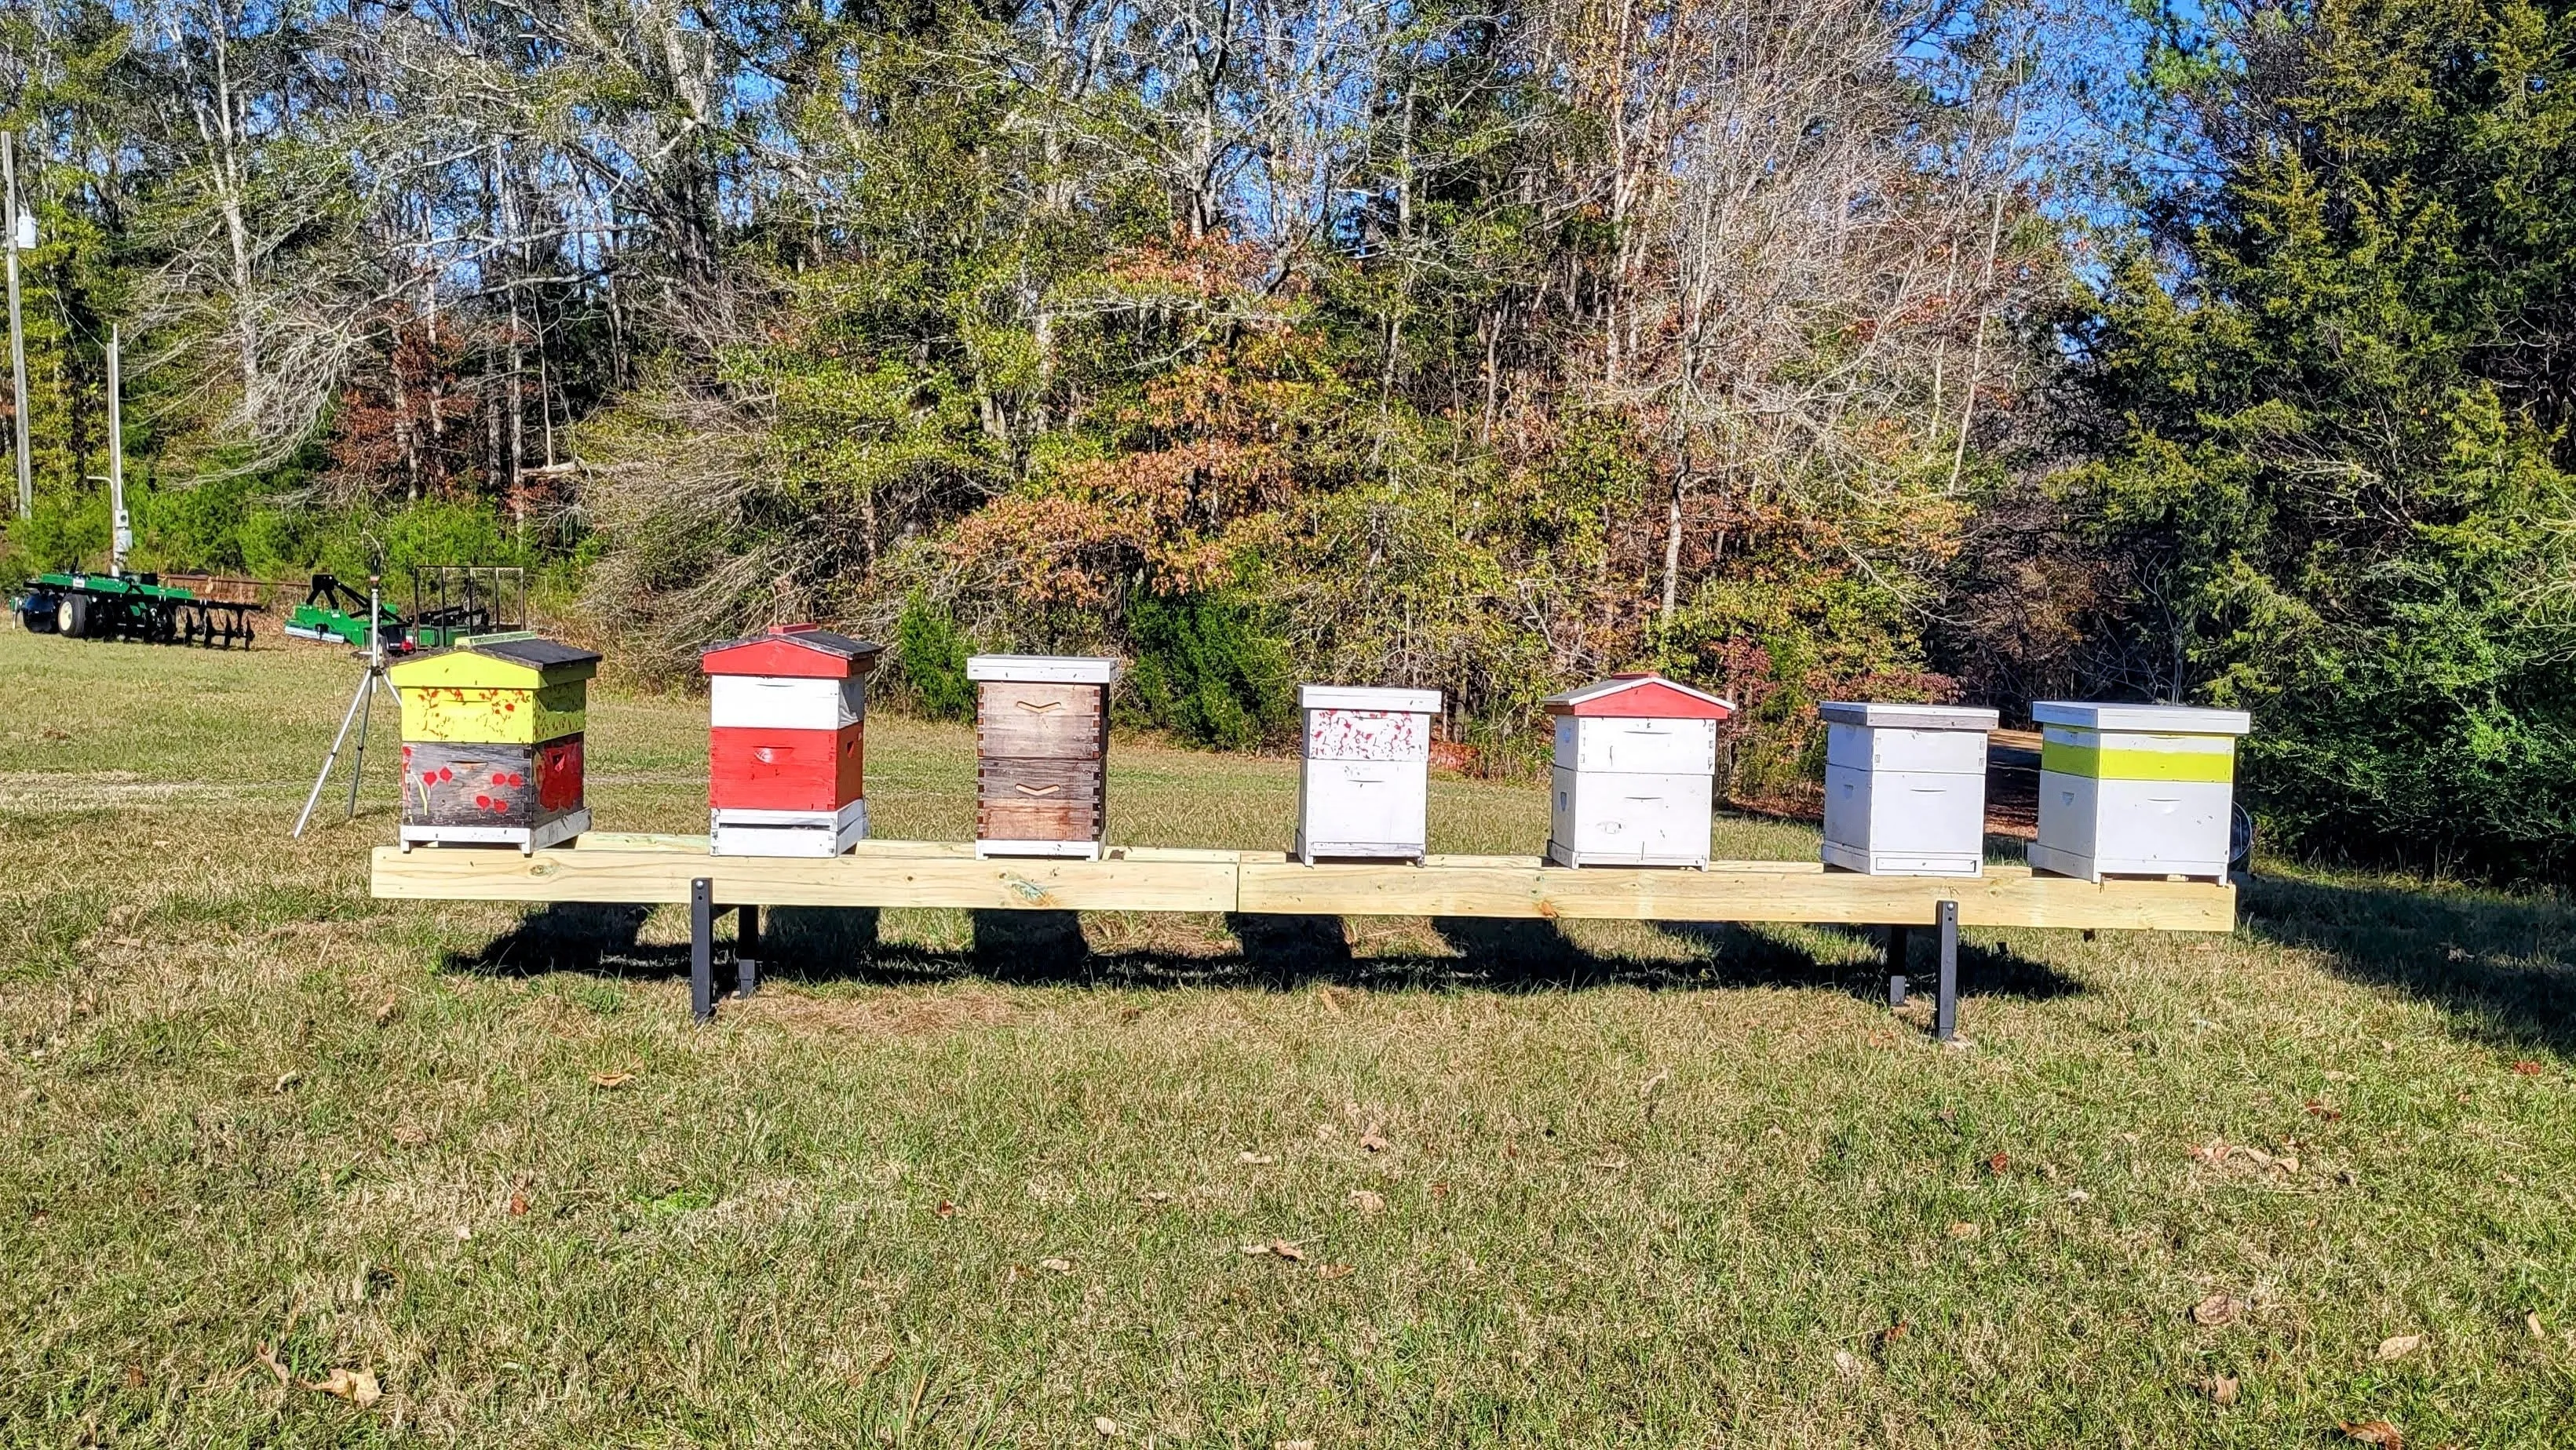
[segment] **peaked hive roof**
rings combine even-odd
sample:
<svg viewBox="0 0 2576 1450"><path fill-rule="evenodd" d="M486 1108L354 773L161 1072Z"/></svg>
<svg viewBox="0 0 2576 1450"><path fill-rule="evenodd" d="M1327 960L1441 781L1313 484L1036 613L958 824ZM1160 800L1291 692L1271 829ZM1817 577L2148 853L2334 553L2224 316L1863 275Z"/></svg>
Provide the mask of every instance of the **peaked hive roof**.
<svg viewBox="0 0 2576 1450"><path fill-rule="evenodd" d="M746 637L714 643L701 651L701 668L703 673L815 678L843 678L872 671L883 647L809 624L786 624Z"/></svg>
<svg viewBox="0 0 2576 1450"><path fill-rule="evenodd" d="M1735 711L1732 703L1718 696L1669 680L1650 672L1617 673L1594 683L1545 698L1541 703L1548 714L1584 718L1647 718L1725 720Z"/></svg>
<svg viewBox="0 0 2576 1450"><path fill-rule="evenodd" d="M417 654L388 666L388 675L396 685L432 685L471 688L532 688L592 679L602 658L601 654L525 631L468 638L449 648Z"/></svg>

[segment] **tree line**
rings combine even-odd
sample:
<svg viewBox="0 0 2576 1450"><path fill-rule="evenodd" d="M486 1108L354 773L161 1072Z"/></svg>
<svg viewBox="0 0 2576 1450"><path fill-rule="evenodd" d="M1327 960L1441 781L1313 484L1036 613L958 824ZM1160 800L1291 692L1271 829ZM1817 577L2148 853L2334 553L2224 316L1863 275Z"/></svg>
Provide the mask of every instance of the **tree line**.
<svg viewBox="0 0 2576 1450"><path fill-rule="evenodd" d="M644 675L683 675L699 642L774 618L822 617L889 638L915 708L958 709L957 663L969 649L1111 650L1135 660L1124 707L1143 722L1224 747L1280 739L1300 678L1439 686L1454 734L1503 764L1536 753L1535 699L1601 671L1645 664L1726 691L1746 709L1730 782L1739 797L1795 794L1816 774L1822 698L2169 698L2255 709L2245 786L2277 842L2484 872L2562 877L2571 856L2570 620L2571 7L2470 0L2306 0L2166 10L2105 0L587 0L7 0L0 77L40 245L23 259L39 508L9 531L10 569L100 561L103 336L122 325L142 564L259 572L522 561L543 570L555 611Z"/></svg>

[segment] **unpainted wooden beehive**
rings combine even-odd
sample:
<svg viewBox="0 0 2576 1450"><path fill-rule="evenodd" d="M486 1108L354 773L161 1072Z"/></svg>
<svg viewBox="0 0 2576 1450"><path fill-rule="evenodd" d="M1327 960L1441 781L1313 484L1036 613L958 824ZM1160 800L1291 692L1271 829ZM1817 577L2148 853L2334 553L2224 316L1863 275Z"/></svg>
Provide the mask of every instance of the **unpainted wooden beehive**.
<svg viewBox="0 0 2576 1450"><path fill-rule="evenodd" d="M966 674L978 687L978 856L1098 856L1105 834L1109 690L1118 673L1115 660L1090 657L983 655L969 659Z"/></svg>

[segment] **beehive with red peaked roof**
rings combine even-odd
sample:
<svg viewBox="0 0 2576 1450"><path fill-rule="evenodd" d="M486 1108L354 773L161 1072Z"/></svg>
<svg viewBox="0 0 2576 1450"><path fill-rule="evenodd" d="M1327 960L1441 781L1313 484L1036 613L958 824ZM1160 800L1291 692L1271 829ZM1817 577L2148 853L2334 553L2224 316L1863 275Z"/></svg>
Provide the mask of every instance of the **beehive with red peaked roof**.
<svg viewBox="0 0 2576 1450"><path fill-rule="evenodd" d="M790 624L708 646L700 657L710 688L710 849L718 855L839 855L868 833L864 796L864 689L882 647L808 624Z"/></svg>
<svg viewBox="0 0 2576 1450"><path fill-rule="evenodd" d="M1731 701L1654 674L1620 673L1541 702L1555 723L1555 756L1551 776L1551 828L1547 858L1559 865L1707 866L1718 725L1734 713Z"/></svg>

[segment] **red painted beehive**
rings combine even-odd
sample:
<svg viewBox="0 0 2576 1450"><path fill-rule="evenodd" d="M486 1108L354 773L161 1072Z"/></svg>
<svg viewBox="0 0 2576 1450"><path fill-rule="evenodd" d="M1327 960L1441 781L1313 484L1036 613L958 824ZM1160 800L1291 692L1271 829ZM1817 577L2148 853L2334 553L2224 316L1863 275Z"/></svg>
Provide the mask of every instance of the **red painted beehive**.
<svg viewBox="0 0 2576 1450"><path fill-rule="evenodd" d="M762 634L712 645L702 652L701 669L710 679L710 774L711 850L717 855L838 856L867 833L863 777L864 686L881 647L809 625L777 625Z"/></svg>

